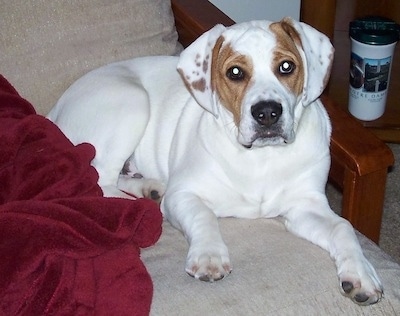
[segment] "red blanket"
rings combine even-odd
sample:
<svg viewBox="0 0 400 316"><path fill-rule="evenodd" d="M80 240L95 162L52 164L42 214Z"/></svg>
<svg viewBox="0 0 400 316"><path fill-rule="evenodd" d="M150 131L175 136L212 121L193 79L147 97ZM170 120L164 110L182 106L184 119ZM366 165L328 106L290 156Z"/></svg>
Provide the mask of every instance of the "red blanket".
<svg viewBox="0 0 400 316"><path fill-rule="evenodd" d="M4 78L0 76L0 308L0 314L11 315L143 315L149 314L152 295L152 282L140 258L140 247L148 247L157 241L161 233L162 217L156 204L149 200L143 199L132 201L121 199L104 198L97 184L97 173L90 163L94 156L94 148L88 144L73 146L55 125L43 117L35 114L33 107L19 95Z"/></svg>

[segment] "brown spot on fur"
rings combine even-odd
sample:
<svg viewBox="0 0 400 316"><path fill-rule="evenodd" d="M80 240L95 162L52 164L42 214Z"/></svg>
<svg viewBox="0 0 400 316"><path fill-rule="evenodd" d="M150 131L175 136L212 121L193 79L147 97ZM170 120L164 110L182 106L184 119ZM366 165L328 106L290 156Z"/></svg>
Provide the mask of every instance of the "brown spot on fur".
<svg viewBox="0 0 400 316"><path fill-rule="evenodd" d="M209 59L209 55L207 55L203 62L203 72L206 73L207 73Z"/></svg>
<svg viewBox="0 0 400 316"><path fill-rule="evenodd" d="M285 19L279 22L273 23L270 26L271 31L276 34L277 42L277 46L274 51L274 55L272 63L272 67L275 74L284 85L298 96L302 93L304 82L304 65L301 56L297 47L302 48L302 45L300 36L296 30L288 20ZM279 71L279 66L284 61L291 61L296 65L296 69L289 75L282 75Z"/></svg>
<svg viewBox="0 0 400 316"><path fill-rule="evenodd" d="M250 58L235 52L229 44L223 45L225 39L221 36L217 41L213 48L211 64L211 88L218 94L221 104L233 114L235 124L239 125L241 113L241 108L244 97L252 78L253 68L252 62ZM234 66L238 66L244 71L245 75L244 80L234 81L230 80L226 75L229 68Z"/></svg>
<svg viewBox="0 0 400 316"><path fill-rule="evenodd" d="M191 84L193 89L196 90L200 90L198 91L204 92L206 87L206 82L205 78L202 78L196 81L192 82L192 84Z"/></svg>
<svg viewBox="0 0 400 316"><path fill-rule="evenodd" d="M190 90L190 78L189 76L185 76L185 75L182 69L178 69L178 72L182 78L187 89Z"/></svg>

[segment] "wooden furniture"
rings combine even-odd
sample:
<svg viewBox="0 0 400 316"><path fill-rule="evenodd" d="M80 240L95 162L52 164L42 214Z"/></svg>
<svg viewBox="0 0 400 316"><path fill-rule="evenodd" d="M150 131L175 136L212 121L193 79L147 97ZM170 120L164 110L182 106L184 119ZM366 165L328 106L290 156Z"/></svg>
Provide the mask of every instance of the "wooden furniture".
<svg viewBox="0 0 400 316"><path fill-rule="evenodd" d="M316 6L315 1L309 0L302 0L301 15L302 20L312 25L329 36L334 44L336 50L335 57L329 88L329 95L340 107L347 111L348 101L348 91L349 89L348 78L350 59L350 42L348 34L348 28L350 20L369 15L380 15L394 20L400 23L400 1L396 0L383 0L378 3L373 0L321 0ZM360 120L361 124L369 129L382 140L389 142L400 143L400 98L399 94L400 88L400 45L398 44L393 58L391 75L386 109L384 115L377 120L365 122Z"/></svg>
<svg viewBox="0 0 400 316"><path fill-rule="evenodd" d="M328 96L323 96L322 100L328 110L333 126L333 131L331 143L332 165L330 173L330 180L341 188L343 192L342 216L349 220L353 225L357 229L372 240L378 243L379 239L387 171L388 167L393 164L393 154L387 146L348 114L339 107ZM226 25L231 25L235 22L206 0L172 0L172 6L181 43L186 46L203 33L218 23Z"/></svg>

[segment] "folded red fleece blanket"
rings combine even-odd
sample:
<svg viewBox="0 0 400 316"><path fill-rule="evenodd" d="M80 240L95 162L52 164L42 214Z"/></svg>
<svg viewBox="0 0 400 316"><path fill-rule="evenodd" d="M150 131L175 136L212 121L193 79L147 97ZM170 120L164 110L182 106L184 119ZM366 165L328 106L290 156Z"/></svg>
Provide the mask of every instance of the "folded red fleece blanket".
<svg viewBox="0 0 400 316"><path fill-rule="evenodd" d="M151 279L140 258L140 247L148 247L157 241L161 233L162 216L157 205L150 200L140 199L135 201L113 198L104 198L97 182L97 173L90 163L94 156L94 148L88 144L73 146L57 127L44 117L35 114L33 107L18 95L14 88L0 75L0 295L0 314L9 315L145 315L149 313L153 290Z"/></svg>

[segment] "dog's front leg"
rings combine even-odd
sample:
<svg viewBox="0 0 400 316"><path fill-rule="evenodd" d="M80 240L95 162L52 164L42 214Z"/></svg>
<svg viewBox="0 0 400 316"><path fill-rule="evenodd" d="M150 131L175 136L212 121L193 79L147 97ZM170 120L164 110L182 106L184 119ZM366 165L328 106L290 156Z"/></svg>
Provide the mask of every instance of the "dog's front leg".
<svg viewBox="0 0 400 316"><path fill-rule="evenodd" d="M375 270L368 260L365 257L351 224L346 220L337 215L330 209L325 197L317 198L314 197L307 200L297 201L297 205L290 210L285 216L288 230L299 236L304 238L321 247L328 251L335 262L339 279L342 294L349 297L356 303L362 305L368 305L376 303L381 299L383 292L383 288Z"/></svg>
<svg viewBox="0 0 400 316"><path fill-rule="evenodd" d="M176 193L172 195L167 194L164 198L164 212L166 217L172 225L183 232L189 244L189 249L186 262L186 272L197 279L211 282L222 279L232 271L228 250L222 238L220 231L217 217L209 207L198 197L190 193Z"/></svg>

